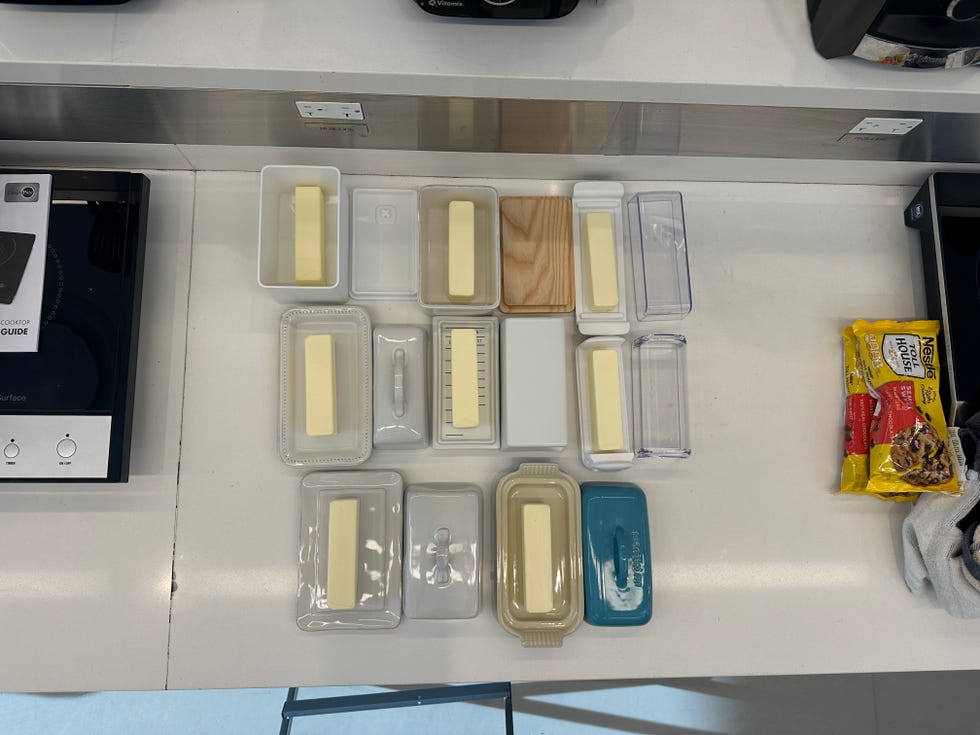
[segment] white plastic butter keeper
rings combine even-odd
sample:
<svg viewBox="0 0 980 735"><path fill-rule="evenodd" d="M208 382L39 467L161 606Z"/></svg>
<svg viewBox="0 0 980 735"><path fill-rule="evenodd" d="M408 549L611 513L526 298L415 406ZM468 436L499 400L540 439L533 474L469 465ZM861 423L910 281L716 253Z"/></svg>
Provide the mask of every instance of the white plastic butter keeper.
<svg viewBox="0 0 980 735"><path fill-rule="evenodd" d="M425 308L446 313L489 313L499 305L501 277L500 270L499 205L497 191L491 187L445 186L426 186L421 189L419 207L419 304ZM465 230L465 257L459 258L460 272L468 283L464 293L453 295L451 285L454 269L453 264L451 216L452 204L472 205L460 223L460 231Z"/></svg>
<svg viewBox="0 0 980 735"><path fill-rule="evenodd" d="M371 326L364 309L347 306L296 307L284 313L280 324L280 397L279 452L285 464L297 466L351 466L364 462L371 454Z"/></svg>
<svg viewBox="0 0 980 735"><path fill-rule="evenodd" d="M418 290L418 219L419 213L418 192L412 189L373 189L359 188L353 190L351 197L351 297L358 299L415 298Z"/></svg>
<svg viewBox="0 0 980 735"><path fill-rule="evenodd" d="M423 328L407 326L375 327L374 335L374 445L378 448L423 448L429 445L427 364L428 358L426 332Z"/></svg>
<svg viewBox="0 0 980 735"><path fill-rule="evenodd" d="M500 341L501 347L502 445L508 449L562 449L568 444L565 321L559 317L513 317L502 319Z"/></svg>
<svg viewBox="0 0 980 735"><path fill-rule="evenodd" d="M481 600L482 520L482 493L479 487L472 485L437 483L409 486L405 496L405 553L403 595L405 615L410 618L433 619L454 619L473 618L479 613Z"/></svg>
<svg viewBox="0 0 980 735"><path fill-rule="evenodd" d="M348 471L344 472L318 472L307 475L302 482L297 624L302 630L389 628L397 627L401 616L401 558L403 481L398 473L386 471Z"/></svg>
<svg viewBox="0 0 980 735"><path fill-rule="evenodd" d="M629 329L626 298L623 206L624 186L616 182L578 182L573 188L573 236L576 295L575 313L579 331L586 335L615 335L628 333Z"/></svg>
<svg viewBox="0 0 980 735"><path fill-rule="evenodd" d="M433 322L433 448L498 448L500 444L499 432L498 355L498 320L494 317L434 317Z"/></svg>
<svg viewBox="0 0 980 735"><path fill-rule="evenodd" d="M634 454L631 440L628 407L626 359L624 352L625 339L618 337L593 337L580 344L576 350L576 366L578 393L581 454L583 463L588 469L613 471L627 469L633 464Z"/></svg>
<svg viewBox="0 0 980 735"><path fill-rule="evenodd" d="M263 168L260 175L260 204L257 283L274 293L282 301L343 302L349 299L348 269L347 201L340 172L335 167L271 165ZM297 186L318 187L323 195L323 281L315 285L297 284L296 251L296 212L295 195Z"/></svg>

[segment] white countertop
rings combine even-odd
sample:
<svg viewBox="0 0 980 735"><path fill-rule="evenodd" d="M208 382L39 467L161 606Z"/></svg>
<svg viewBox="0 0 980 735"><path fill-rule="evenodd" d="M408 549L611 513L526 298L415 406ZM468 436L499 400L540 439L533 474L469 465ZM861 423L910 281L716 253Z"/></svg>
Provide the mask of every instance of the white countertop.
<svg viewBox="0 0 980 735"><path fill-rule="evenodd" d="M224 0L134 0L128 5L99 9L0 6L0 82L207 88L228 88L487 97L676 102L924 111L976 112L980 90L980 73L975 69L948 71L898 70L853 59L824 60L813 50L803 0L611 0L599 9L586 2L564 19L541 23L485 23L450 21L425 14L410 0L359 0L350 3L315 0Z"/></svg>
<svg viewBox="0 0 980 735"><path fill-rule="evenodd" d="M128 484L0 484L0 691L79 691L162 688L166 685L171 583L180 437L195 174L151 171L151 203L148 224L130 475Z"/></svg>
<svg viewBox="0 0 980 735"><path fill-rule="evenodd" d="M633 628L582 627L557 650L525 649L498 625L491 602L490 558L485 559L483 611L469 621L406 621L391 631L308 633L295 626L301 470L283 466L276 453L278 324L285 307L255 284L257 173L199 173L197 181L177 536L168 683L171 688L242 687L329 684L701 676L975 668L980 652L980 625L957 620L907 591L902 578L899 527L908 508L832 493L839 476L842 392L839 330L855 317L915 317L924 311L917 237L902 224L902 210L914 190L898 187L718 183L630 184L628 190L680 188L685 198L695 311L681 322L646 325L642 331L677 331L687 335L692 458L644 461L628 472L601 475L582 468L576 442L554 459L579 481L617 479L637 482L648 492L654 577L654 616L649 626ZM483 487L488 517L496 481L528 455L492 451L467 453L376 451L364 468L396 469L407 482L466 480ZM368 305L374 324L429 323L430 318L410 302ZM570 182L491 181L503 194L570 193ZM349 176L348 185L418 186L430 181ZM572 410L569 437L578 437L576 411Z"/></svg>

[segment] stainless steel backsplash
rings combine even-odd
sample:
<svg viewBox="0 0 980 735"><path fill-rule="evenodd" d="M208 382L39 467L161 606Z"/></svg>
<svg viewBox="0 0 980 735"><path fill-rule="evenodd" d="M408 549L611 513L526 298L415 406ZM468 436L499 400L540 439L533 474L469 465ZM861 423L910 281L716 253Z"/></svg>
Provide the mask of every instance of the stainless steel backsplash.
<svg viewBox="0 0 980 735"><path fill-rule="evenodd" d="M30 140L404 150L569 154L716 156L811 159L980 163L980 114L655 103L463 98L224 90L158 89L29 85L0 85L0 140ZM297 100L358 101L366 113L363 123L313 121L300 118L294 104ZM906 136L844 136L862 117L922 117L924 122Z"/></svg>

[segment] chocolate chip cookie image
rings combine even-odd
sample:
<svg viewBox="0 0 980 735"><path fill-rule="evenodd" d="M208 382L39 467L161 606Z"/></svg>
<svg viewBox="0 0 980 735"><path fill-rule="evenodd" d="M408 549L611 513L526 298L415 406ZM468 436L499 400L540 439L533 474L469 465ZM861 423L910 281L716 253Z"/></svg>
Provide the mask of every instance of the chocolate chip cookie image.
<svg viewBox="0 0 980 735"><path fill-rule="evenodd" d="M927 486L947 481L953 477L952 464L946 444L941 439L937 431L930 424L918 423L899 432L893 437L890 455L896 470L901 473L904 481L917 486Z"/></svg>

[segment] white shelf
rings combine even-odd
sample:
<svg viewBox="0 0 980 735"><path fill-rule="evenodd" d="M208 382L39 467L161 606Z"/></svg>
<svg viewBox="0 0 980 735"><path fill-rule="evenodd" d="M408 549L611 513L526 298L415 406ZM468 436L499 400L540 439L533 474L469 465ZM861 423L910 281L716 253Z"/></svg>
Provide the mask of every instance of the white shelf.
<svg viewBox="0 0 980 735"><path fill-rule="evenodd" d="M927 111L976 112L980 95L980 73L975 69L948 71L898 70L853 59L824 60L814 51L802 0L611 0L599 9L585 2L565 19L540 23L485 23L450 21L425 14L410 0L362 0L346 3L294 0L223 3L194 0L145 0L98 10L0 6L0 72L5 82L165 87L294 90L391 94L666 102Z"/></svg>
<svg viewBox="0 0 980 735"><path fill-rule="evenodd" d="M924 309L917 239L902 223L902 209L914 190L900 187L714 183L631 183L627 191L678 188L685 196L694 304L690 317L658 328L687 335L692 458L685 460L650 460L627 472L598 475L582 468L575 439L555 460L579 481L619 479L637 482L647 491L651 520L654 596L654 620L643 628L581 628L558 650L523 649L494 619L489 558L485 559L483 611L468 621L405 621L393 631L307 633L295 626L300 471L283 466L276 455L277 327L285 307L254 285L257 174L200 173L198 177L175 574L168 686L176 688L738 675L975 668L980 641L977 625L953 619L907 591L902 577L898 530L907 508L832 494L839 472L842 392L839 330L855 316L918 317ZM364 469L397 469L408 484L450 480L474 482L484 489L487 533L496 481L530 454L475 450L469 453L375 451ZM374 324L428 324L431 318L410 303L366 303ZM501 194L571 194L571 182L466 181L497 186ZM348 186L418 187L436 180L350 176ZM569 438L578 437L574 410L569 412ZM569 357L577 340L568 316Z"/></svg>
<svg viewBox="0 0 980 735"><path fill-rule="evenodd" d="M180 439L185 340L195 177L189 173L151 172L151 204L148 224L130 475L128 484L3 484L0 488L0 647L4 663L0 668L0 691L81 691L164 688L166 682L172 564Z"/></svg>

